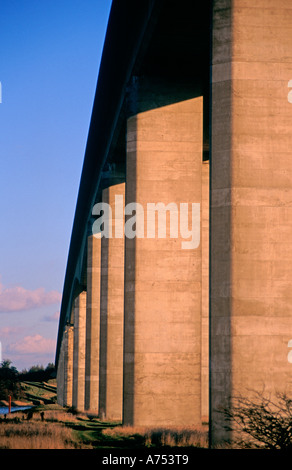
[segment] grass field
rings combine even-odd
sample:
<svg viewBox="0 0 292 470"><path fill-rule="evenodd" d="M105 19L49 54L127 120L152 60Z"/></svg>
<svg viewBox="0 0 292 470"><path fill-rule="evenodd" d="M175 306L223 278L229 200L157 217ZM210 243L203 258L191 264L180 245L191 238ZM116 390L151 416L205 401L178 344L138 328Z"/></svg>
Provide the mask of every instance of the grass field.
<svg viewBox="0 0 292 470"><path fill-rule="evenodd" d="M95 449L99 448L108 449L129 449L171 447L207 447L207 432L205 428L187 428L165 429L160 428L154 429L123 426L119 423L100 421L96 415L83 412L77 413L73 410L62 408L56 402L56 388L55 381L50 381L46 383L23 383L27 399L35 404L33 408L24 412L17 412L0 418L0 449Z"/></svg>
<svg viewBox="0 0 292 470"><path fill-rule="evenodd" d="M56 380L52 379L47 382L21 382L22 389L24 390L26 396L26 400L33 403L37 405L44 404L49 404L56 403L57 398L56 393Z"/></svg>

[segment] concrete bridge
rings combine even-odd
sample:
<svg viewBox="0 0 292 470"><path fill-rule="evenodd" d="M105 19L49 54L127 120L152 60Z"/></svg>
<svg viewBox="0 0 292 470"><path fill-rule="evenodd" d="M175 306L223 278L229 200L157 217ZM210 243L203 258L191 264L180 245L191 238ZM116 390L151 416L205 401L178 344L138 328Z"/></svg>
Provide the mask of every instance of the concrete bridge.
<svg viewBox="0 0 292 470"><path fill-rule="evenodd" d="M155 426L199 425L210 422L211 445L233 436L224 429L223 417L217 410L222 406L232 406L232 397L240 393L248 397L252 390L274 393L279 390L291 393L291 365L288 361L288 342L292 337L292 113L288 84L292 77L292 5L290 0L180 0L113 0L103 52L81 178L64 285L56 354L58 401L61 405L98 412L101 418L120 420L125 424ZM150 203L188 208L200 203L199 244L191 249L183 249L184 233L171 234L171 213L166 220L166 235L162 237L150 230L136 210L136 236L128 237L120 228L130 220L132 203L144 208ZM108 204L112 211L112 228L116 236L105 237L102 228L96 232L92 229L99 220L98 203Z"/></svg>

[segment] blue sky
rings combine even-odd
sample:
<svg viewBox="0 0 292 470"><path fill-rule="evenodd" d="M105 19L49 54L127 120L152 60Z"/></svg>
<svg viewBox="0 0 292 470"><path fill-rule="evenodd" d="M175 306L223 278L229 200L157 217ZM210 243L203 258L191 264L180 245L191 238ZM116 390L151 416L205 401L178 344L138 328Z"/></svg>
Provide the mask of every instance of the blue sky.
<svg viewBox="0 0 292 470"><path fill-rule="evenodd" d="M110 8L112 0L0 0L0 81L2 85L2 102L0 106L0 335L2 346L2 357L10 359L18 371L41 363L45 367L50 362L54 362L60 304L72 227L98 72Z"/></svg>

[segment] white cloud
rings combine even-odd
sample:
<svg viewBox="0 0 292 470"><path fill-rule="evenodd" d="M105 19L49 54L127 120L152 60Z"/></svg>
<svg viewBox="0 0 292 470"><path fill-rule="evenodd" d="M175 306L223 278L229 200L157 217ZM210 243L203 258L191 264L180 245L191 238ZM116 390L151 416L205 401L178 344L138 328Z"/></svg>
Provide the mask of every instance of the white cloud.
<svg viewBox="0 0 292 470"><path fill-rule="evenodd" d="M22 287L18 286L6 288L0 283L0 313L7 312L25 311L47 305L56 304L60 303L61 299L61 295L59 292L55 291L46 292L44 288L40 288L33 290L27 290Z"/></svg>
<svg viewBox="0 0 292 470"><path fill-rule="evenodd" d="M0 337L5 338L7 338L14 335L20 333L22 330L23 332L23 327L12 327L9 326L5 327L1 327L0 330Z"/></svg>
<svg viewBox="0 0 292 470"><path fill-rule="evenodd" d="M21 340L15 343L10 344L9 349L10 352L25 354L41 354L54 353L56 346L56 340L45 338L37 333L36 335L32 336L26 336Z"/></svg>

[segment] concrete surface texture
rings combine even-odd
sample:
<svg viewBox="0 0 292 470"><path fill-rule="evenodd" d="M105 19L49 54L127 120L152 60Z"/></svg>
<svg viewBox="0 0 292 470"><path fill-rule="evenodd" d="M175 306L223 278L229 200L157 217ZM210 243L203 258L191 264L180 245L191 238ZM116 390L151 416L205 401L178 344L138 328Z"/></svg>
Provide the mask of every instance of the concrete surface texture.
<svg viewBox="0 0 292 470"><path fill-rule="evenodd" d="M209 419L209 161L207 161L202 163L202 193L201 216L201 239L202 261L202 288L201 292L202 296L201 317L202 324L201 325L201 418L203 423L208 423Z"/></svg>
<svg viewBox="0 0 292 470"><path fill-rule="evenodd" d="M72 406L80 411L84 410L85 400L85 348L86 314L86 292L81 292L74 302L74 339L73 362L73 381L72 402Z"/></svg>
<svg viewBox="0 0 292 470"><path fill-rule="evenodd" d="M124 423L136 425L182 425L201 423L201 288L202 282L201 245L195 250L183 250L181 246L182 238L170 238L169 227L166 238L158 238L157 231L155 238L126 238L125 249L125 319L124 394ZM126 204L137 202L145 209L147 202L162 203L201 203L202 145L202 97L138 114L128 119L127 138L127 171Z"/></svg>
<svg viewBox="0 0 292 470"><path fill-rule="evenodd" d="M222 416L215 411L222 406L232 406L232 397L239 395L250 396L252 390L274 394L277 389L291 394L292 387L291 369L287 360L287 345L292 329L292 294L291 285L292 273L291 252L292 178L292 113L287 97L287 83L292 74L291 50L292 46L291 22L292 6L290 1L215 0L213 22L212 111L211 252L211 391L212 435L214 443L233 436L223 430Z"/></svg>
<svg viewBox="0 0 292 470"><path fill-rule="evenodd" d="M124 304L124 236L118 239L115 235L115 230L123 220L123 209L121 213L116 213L116 196L122 196L125 201L125 182L108 188L103 191L102 201L110 206L112 210L112 218L108 221L112 229L112 238L101 237L101 278L100 311L100 367L99 410L100 416L107 419L122 420L123 378Z"/></svg>
<svg viewBox="0 0 292 470"><path fill-rule="evenodd" d="M64 406L65 405L64 400L64 358L65 360L64 353L64 341L65 343L64 336L63 337L62 342L60 350L60 355L57 373L57 402L60 406Z"/></svg>
<svg viewBox="0 0 292 470"><path fill-rule="evenodd" d="M63 406L72 406L73 375L73 326L67 325L65 328L62 344L61 351L61 356L60 366L57 372L57 403Z"/></svg>
<svg viewBox="0 0 292 470"><path fill-rule="evenodd" d="M88 237L87 264L87 281L86 304L86 352L85 375L85 410L98 411L99 407L99 369L100 363L99 359L100 351L100 294L101 272L101 237L96 234Z"/></svg>
<svg viewBox="0 0 292 470"><path fill-rule="evenodd" d="M288 360L288 343L292 336L292 98L292 0L213 0L209 26L212 33L212 49L209 78L201 55L196 77L188 75L187 53L181 55L183 71L169 68L173 76L154 76L159 61L153 41L149 54L146 41L138 55L129 63L127 86L121 86L114 122L109 137L106 171L116 166L123 176L126 167L125 183L105 186L101 170L90 183L96 184L96 200L83 196L80 208L100 200L109 203L113 211L113 229L115 229L115 195L122 196L126 208L132 203L141 205L133 224L133 212L126 213L124 222L136 230L135 237L88 238L86 243L75 243L71 261L73 283L67 286L58 342L58 404L69 404L71 387L73 407L97 410L101 418L118 420L130 425L161 426L199 425L209 421L212 446L234 437L230 431L226 431L221 407L232 407L235 396L251 397L254 391L273 396L277 391L292 394L291 364ZM192 249L182 249L183 234L172 237L170 226L171 216L167 212L166 237L158 237L159 215L146 210L149 203L176 204L179 213L181 203L200 204L199 245ZM151 27L157 27L154 38L165 38L161 48L168 54L168 40L183 39L181 22L164 37L168 24L156 18L149 20L152 10L145 8L145 38L151 42ZM70 315L74 300L74 349ZM194 37L190 31L184 47L189 48ZM92 143L94 159L98 153ZM123 8L114 0L114 8ZM153 219L157 227L153 236ZM88 226L79 228L84 233Z"/></svg>
<svg viewBox="0 0 292 470"><path fill-rule="evenodd" d="M64 406L72 407L73 376L73 350L74 334L72 325L67 325L65 329L64 338L65 342L64 347L64 400Z"/></svg>

